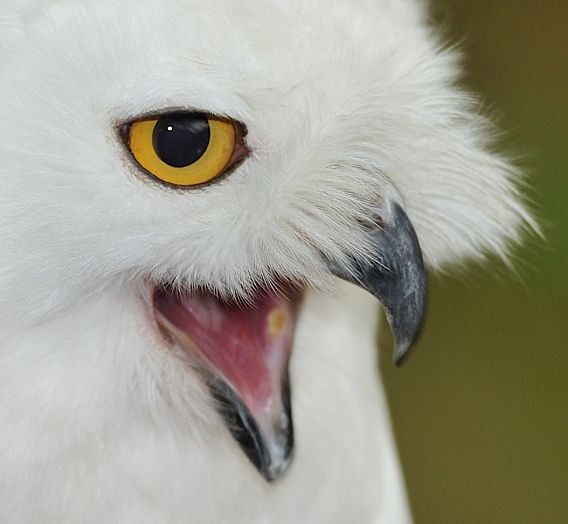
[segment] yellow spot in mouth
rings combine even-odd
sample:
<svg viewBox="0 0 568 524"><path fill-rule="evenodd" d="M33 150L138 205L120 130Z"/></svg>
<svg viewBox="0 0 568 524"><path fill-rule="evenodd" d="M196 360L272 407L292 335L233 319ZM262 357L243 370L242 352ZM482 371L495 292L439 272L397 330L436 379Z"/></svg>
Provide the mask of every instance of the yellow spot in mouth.
<svg viewBox="0 0 568 524"><path fill-rule="evenodd" d="M285 311L279 308L276 308L270 312L267 319L268 331L269 335L273 337L281 336L286 328L288 319Z"/></svg>

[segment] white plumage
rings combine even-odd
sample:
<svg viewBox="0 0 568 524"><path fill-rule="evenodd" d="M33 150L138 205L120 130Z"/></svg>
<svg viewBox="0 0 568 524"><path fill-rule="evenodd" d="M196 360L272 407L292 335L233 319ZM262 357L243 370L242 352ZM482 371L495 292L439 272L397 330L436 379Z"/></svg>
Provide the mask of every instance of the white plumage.
<svg viewBox="0 0 568 524"><path fill-rule="evenodd" d="M0 438L0 520L4 523L347 523L406 523L410 518L375 363L377 304L373 296L331 277L323 259L341 262L371 255L363 224L392 197L401 202L416 229L426 263L433 268L492 251L505 257L507 242L518 240L522 226L529 221L514 186L517 174L506 161L490 151L487 125L468 96L454 86L459 71L455 52L443 49L426 22L421 3L413 0L251 0L246 2L179 0L3 0L0 10ZM250 297L257 285L270 286L275 276L301 281L309 287L299 318L290 373L297 449L290 470L274 484L265 483L241 452L217 412L197 368L179 365L148 321L142 294L148 280L173 282L184 288L203 287L225 296ZM119 124L162 110L198 110L244 122L251 154L231 175L202 189L183 191L157 186L140 173L116 131Z"/></svg>

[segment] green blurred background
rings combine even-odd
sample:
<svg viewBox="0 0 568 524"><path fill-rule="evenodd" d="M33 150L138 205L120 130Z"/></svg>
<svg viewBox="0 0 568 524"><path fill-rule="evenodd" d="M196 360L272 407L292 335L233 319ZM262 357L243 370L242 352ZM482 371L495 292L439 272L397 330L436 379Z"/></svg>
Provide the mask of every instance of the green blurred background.
<svg viewBox="0 0 568 524"><path fill-rule="evenodd" d="M546 240L532 239L517 253L517 275L497 263L448 278L432 277L429 315L424 335L407 364L399 370L390 365L390 340L381 340L381 362L416 524L508 524L568 524L568 25L568 0L432 0L433 20L442 26L447 41L459 43L466 56L464 84L479 93L505 133L504 149L520 157L530 176L531 194Z"/></svg>

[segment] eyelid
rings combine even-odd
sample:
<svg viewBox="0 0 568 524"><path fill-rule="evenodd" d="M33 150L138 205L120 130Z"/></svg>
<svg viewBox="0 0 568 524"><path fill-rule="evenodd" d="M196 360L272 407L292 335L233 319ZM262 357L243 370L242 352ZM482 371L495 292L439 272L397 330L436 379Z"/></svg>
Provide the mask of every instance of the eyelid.
<svg viewBox="0 0 568 524"><path fill-rule="evenodd" d="M245 123L231 118L225 115L214 114L206 111L202 111L195 109L172 108L161 110L142 113L131 119L119 123L116 127L118 134L124 143L127 145L129 129L134 123L145 120L152 120L172 114L190 114L201 113L211 118L215 118L233 123L237 132L238 137L245 147L249 155L251 151L246 144L245 140L248 135L248 128Z"/></svg>

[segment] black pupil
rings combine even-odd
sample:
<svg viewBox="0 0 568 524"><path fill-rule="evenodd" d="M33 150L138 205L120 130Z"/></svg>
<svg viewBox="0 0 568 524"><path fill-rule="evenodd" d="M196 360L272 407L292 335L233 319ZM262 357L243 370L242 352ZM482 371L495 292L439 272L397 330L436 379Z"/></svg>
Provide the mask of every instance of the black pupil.
<svg viewBox="0 0 568 524"><path fill-rule="evenodd" d="M153 146L160 159L165 163L173 167L180 168L188 166L198 161L207 149L210 139L210 130L207 117L201 113L170 115L159 118L153 133Z"/></svg>

